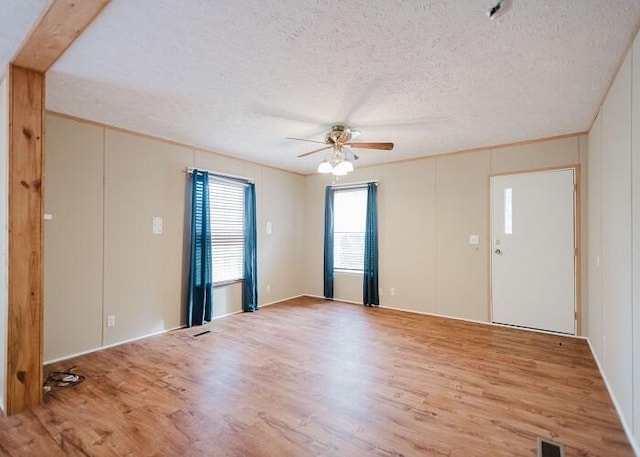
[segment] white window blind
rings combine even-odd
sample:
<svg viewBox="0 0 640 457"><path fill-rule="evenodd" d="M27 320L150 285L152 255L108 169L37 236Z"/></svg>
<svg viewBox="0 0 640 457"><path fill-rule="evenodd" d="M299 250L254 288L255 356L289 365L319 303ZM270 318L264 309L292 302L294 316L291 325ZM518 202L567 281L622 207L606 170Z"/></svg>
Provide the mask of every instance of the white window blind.
<svg viewBox="0 0 640 457"><path fill-rule="evenodd" d="M364 264L364 254L366 219L367 188L335 190L334 197L334 270L345 270L362 271Z"/></svg>
<svg viewBox="0 0 640 457"><path fill-rule="evenodd" d="M209 182L209 192L211 212L211 224L213 259L213 283L243 279L244 231L244 184L227 180L219 179L212 176Z"/></svg>

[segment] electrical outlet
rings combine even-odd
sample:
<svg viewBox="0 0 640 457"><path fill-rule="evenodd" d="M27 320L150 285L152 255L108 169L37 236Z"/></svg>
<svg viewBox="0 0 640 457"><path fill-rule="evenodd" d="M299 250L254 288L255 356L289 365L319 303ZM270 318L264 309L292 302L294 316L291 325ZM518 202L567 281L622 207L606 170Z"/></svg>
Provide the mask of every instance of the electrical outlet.
<svg viewBox="0 0 640 457"><path fill-rule="evenodd" d="M478 245L479 243L479 235L470 235L469 238L469 244L472 245Z"/></svg>
<svg viewBox="0 0 640 457"><path fill-rule="evenodd" d="M394 287L391 287L389 290L389 292L391 296L395 296L395 292L396 292Z"/></svg>
<svg viewBox="0 0 640 457"><path fill-rule="evenodd" d="M266 290L267 294L271 292L271 287L269 283L266 287Z"/></svg>
<svg viewBox="0 0 640 457"><path fill-rule="evenodd" d="M107 316L107 327L114 327L115 325L115 315L111 315Z"/></svg>

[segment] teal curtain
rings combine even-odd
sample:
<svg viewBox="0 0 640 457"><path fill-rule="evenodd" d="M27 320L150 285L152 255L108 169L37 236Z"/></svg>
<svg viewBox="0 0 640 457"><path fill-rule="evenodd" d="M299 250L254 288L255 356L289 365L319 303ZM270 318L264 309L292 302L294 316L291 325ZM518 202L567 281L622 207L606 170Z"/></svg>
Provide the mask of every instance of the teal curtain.
<svg viewBox="0 0 640 457"><path fill-rule="evenodd" d="M243 272L243 311L248 312L253 312L258 310L257 269L257 239L256 216L256 206L255 183L248 183L245 189L244 221L245 227L244 263Z"/></svg>
<svg viewBox="0 0 640 457"><path fill-rule="evenodd" d="M324 242L324 297L330 299L334 298L334 192L332 186L327 186L325 193L325 219Z"/></svg>
<svg viewBox="0 0 640 457"><path fill-rule="evenodd" d="M365 240L364 265L363 272L363 302L365 306L370 306L379 305L378 272L378 245L377 200L377 186L374 182L367 185L367 208L366 217Z"/></svg>
<svg viewBox="0 0 640 457"><path fill-rule="evenodd" d="M201 325L205 322L211 321L213 308L212 279L212 247L209 196L209 173L201 171L194 170L192 176L191 213L191 239L189 284L186 322L188 327L196 325Z"/></svg>

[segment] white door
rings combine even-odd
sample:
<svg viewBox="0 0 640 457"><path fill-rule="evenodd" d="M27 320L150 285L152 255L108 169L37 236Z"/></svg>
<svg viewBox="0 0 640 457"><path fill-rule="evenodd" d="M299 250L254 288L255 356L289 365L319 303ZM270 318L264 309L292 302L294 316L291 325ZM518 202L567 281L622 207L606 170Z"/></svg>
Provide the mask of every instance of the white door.
<svg viewBox="0 0 640 457"><path fill-rule="evenodd" d="M575 252L575 178L573 169L526 173L491 177L491 278L492 322L571 334L576 333Z"/></svg>

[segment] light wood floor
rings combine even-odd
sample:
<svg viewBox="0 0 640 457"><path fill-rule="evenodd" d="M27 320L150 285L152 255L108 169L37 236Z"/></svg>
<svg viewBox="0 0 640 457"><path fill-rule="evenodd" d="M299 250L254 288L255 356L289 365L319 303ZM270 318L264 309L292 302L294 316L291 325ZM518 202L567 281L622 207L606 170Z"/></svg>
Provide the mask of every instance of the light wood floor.
<svg viewBox="0 0 640 457"><path fill-rule="evenodd" d="M208 326L212 332L194 339L201 328L180 330L48 366L45 371L75 367L88 378L81 386L49 393L45 404L29 412L0 420L0 456L312 456L527 456L534 457L536 437L541 436L567 445L567 457L587 456L620 457L633 455L588 347L583 340L305 298L218 320Z"/></svg>

